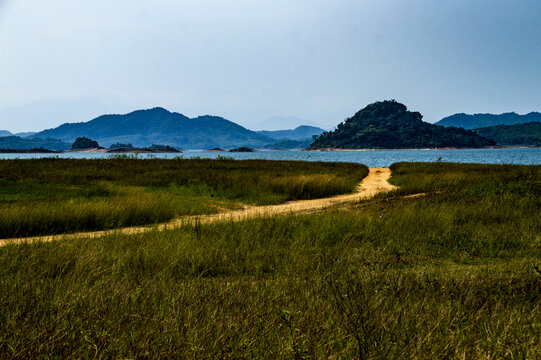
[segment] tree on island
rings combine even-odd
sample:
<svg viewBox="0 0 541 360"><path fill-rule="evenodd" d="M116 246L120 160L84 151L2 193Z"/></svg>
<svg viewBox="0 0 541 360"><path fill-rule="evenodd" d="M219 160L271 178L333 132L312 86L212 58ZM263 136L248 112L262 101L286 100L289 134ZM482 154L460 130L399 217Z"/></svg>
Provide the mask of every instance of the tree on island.
<svg viewBox="0 0 541 360"><path fill-rule="evenodd" d="M130 143L125 144L123 143L116 143L109 146L109 149L123 149L121 148L129 149L134 148L132 144Z"/></svg>
<svg viewBox="0 0 541 360"><path fill-rule="evenodd" d="M149 149L153 150L168 151L177 151L177 149L168 145L152 144Z"/></svg>
<svg viewBox="0 0 541 360"><path fill-rule="evenodd" d="M72 145L71 149L74 150L78 150L96 148L100 148L98 142L85 137L78 137Z"/></svg>

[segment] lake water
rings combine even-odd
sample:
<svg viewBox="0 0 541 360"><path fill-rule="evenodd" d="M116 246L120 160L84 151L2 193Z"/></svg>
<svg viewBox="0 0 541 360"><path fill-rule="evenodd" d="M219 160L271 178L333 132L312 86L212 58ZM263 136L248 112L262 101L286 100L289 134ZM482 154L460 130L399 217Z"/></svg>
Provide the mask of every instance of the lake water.
<svg viewBox="0 0 541 360"><path fill-rule="evenodd" d="M337 162L352 162L361 163L371 167L387 167L396 162L434 162L439 160L449 162L499 164L541 164L541 148L513 148L511 149L476 149L454 150L379 150L357 151L258 151L251 153L216 153L200 151L186 151L182 153L168 154L139 154L138 158L173 158L177 157L188 158L200 157L205 158L215 158L219 156L223 156L241 160L248 159L314 161ZM0 154L0 159L19 159L53 157L66 158L109 158L113 154L99 153L64 153L62 154Z"/></svg>

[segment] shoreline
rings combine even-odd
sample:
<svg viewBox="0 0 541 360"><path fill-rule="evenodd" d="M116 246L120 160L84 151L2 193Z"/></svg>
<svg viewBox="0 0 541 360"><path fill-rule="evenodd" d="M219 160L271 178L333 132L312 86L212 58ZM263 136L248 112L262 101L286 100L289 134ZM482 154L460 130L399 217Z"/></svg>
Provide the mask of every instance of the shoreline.
<svg viewBox="0 0 541 360"><path fill-rule="evenodd" d="M230 153L236 151L224 150L217 150L213 149L209 150L193 149L172 151L170 150L140 150L136 149L129 151L118 151L107 149L102 149L96 148L94 149L72 150L27 149L0 149L0 154L58 154L81 153L96 153L119 154L127 154L142 153L146 154L159 153L172 153L195 152L220 153ZM437 148L377 148L355 149L326 148L320 149L254 149L255 152L277 151L324 152L358 152L381 151L416 151L461 150L488 150L511 149L532 149L541 148L538 146L532 146L496 146L477 148L457 148L453 147Z"/></svg>
<svg viewBox="0 0 541 360"><path fill-rule="evenodd" d="M369 151L411 151L444 150L486 150L509 149L521 149L536 148L540 148L539 146L521 145L515 146L501 146L479 147L458 148L456 147L430 148L371 148L349 149L332 148L312 149L300 149L297 151L317 152L321 152L326 151L333 152L337 151L346 152Z"/></svg>

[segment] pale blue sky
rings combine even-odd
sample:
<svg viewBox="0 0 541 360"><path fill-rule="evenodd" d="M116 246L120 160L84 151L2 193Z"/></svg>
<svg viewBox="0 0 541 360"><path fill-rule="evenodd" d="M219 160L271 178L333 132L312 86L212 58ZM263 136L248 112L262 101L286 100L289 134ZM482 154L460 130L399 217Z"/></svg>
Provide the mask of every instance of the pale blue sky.
<svg viewBox="0 0 541 360"><path fill-rule="evenodd" d="M293 127L303 122L331 128L370 102L393 98L422 113L426 121L433 122L457 112L520 112L541 111L541 1L535 0L373 0L200 0L194 1L152 0L0 0L0 129L27 131L53 127L65 122L85 121L103 113L124 113L135 109L159 106L191 116L206 114L220 115L252 129Z"/></svg>

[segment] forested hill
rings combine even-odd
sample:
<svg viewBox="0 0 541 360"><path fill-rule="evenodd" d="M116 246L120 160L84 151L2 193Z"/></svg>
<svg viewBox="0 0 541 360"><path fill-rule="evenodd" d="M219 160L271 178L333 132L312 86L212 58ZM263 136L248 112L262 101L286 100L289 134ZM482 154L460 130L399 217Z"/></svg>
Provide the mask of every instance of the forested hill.
<svg viewBox="0 0 541 360"><path fill-rule="evenodd" d="M314 149L331 148L346 149L391 148L395 149L414 148L437 148L446 147L469 148L482 147L494 145L493 141L476 134L472 131L459 128L447 128L427 123L422 121L422 115L418 112L408 111L406 106L393 100L373 103L369 105L344 122L339 124L336 130L320 135L309 148Z"/></svg>
<svg viewBox="0 0 541 360"><path fill-rule="evenodd" d="M511 125L503 125L474 129L473 131L480 135L491 139L495 141L497 145L541 145L541 122L532 122L530 123Z"/></svg>
<svg viewBox="0 0 541 360"><path fill-rule="evenodd" d="M514 112L498 114L475 114L473 115L461 113L449 116L437 122L436 125L460 127L467 129L471 129L484 127L488 127L500 125L512 125L533 122L541 122L541 113L537 112L532 112L524 115L520 115Z"/></svg>
<svg viewBox="0 0 541 360"><path fill-rule="evenodd" d="M202 116L195 118L189 118L179 113L170 112L162 108L154 108L147 110L139 110L123 115L104 115L90 121L81 123L66 123L56 128L42 131L34 136L57 138L67 142L72 142L78 137L86 137L96 140L103 146L108 146L115 143L130 143L134 146L144 147L150 144L164 144L183 149L209 149L217 147L226 148L233 148L241 146L254 147L262 147L276 140L256 133L221 117L213 116Z"/></svg>

